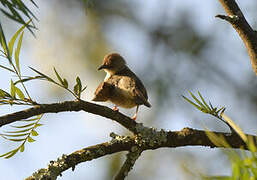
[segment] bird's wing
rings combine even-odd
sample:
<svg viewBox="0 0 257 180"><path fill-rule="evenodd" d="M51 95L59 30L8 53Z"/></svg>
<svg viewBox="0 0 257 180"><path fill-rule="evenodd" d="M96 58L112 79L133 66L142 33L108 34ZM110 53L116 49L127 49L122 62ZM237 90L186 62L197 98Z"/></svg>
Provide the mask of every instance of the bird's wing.
<svg viewBox="0 0 257 180"><path fill-rule="evenodd" d="M125 84L130 84L130 90L133 91L132 93L138 105L139 104L143 104L147 106L147 107L151 107L150 103L147 101L148 97L147 92L143 84L139 78L127 67L122 71L120 71L117 75L123 76L122 80L127 81L125 80L129 81L129 82ZM127 88L126 86L125 88Z"/></svg>

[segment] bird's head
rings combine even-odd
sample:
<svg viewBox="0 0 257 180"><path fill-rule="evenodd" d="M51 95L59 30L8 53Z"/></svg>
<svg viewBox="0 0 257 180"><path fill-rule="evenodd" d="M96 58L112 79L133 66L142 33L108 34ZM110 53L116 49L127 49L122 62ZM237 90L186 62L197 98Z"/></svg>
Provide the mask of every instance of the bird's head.
<svg viewBox="0 0 257 180"><path fill-rule="evenodd" d="M126 63L123 57L121 56L117 53L113 53L106 55L104 58L103 63L98 69L98 70L102 70L102 69L104 70L111 75L112 75L121 70L125 68L126 67Z"/></svg>

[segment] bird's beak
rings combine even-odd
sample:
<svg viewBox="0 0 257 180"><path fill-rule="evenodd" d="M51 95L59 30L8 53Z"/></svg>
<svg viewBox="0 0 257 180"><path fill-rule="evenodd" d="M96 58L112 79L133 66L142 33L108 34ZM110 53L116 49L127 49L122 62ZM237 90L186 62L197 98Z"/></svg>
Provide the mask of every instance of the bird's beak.
<svg viewBox="0 0 257 180"><path fill-rule="evenodd" d="M108 66L104 64L102 65L98 68L98 70L107 69L108 67Z"/></svg>

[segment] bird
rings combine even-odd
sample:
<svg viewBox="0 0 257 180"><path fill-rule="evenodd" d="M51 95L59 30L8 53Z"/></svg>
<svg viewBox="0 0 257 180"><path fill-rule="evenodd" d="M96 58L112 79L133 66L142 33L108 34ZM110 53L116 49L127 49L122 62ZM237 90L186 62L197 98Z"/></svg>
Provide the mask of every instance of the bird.
<svg viewBox="0 0 257 180"><path fill-rule="evenodd" d="M103 82L101 82L95 91L93 101L111 102L116 105L112 110L119 111L117 106L125 108L131 108L136 107L136 111L132 118L132 119L136 120L138 111L140 105L144 105L150 108L151 104L148 101L148 97L147 92L143 84L139 78L133 73L127 65L125 60L120 54L116 53L110 53L105 56L102 65L97 69L106 71L106 75Z"/></svg>

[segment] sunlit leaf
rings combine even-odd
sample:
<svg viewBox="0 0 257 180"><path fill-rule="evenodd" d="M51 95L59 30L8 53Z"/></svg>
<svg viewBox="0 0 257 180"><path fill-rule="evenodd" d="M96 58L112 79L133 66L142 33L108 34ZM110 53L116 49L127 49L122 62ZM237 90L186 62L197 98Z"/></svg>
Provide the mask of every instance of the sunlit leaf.
<svg viewBox="0 0 257 180"><path fill-rule="evenodd" d="M62 79L54 67L54 71L58 79L63 86L64 86L64 83Z"/></svg>
<svg viewBox="0 0 257 180"><path fill-rule="evenodd" d="M16 88L12 80L11 81L11 96L14 97L15 97Z"/></svg>
<svg viewBox="0 0 257 180"><path fill-rule="evenodd" d="M10 137L19 137L28 135L30 133L23 133L21 134L0 134L1 136Z"/></svg>
<svg viewBox="0 0 257 180"><path fill-rule="evenodd" d="M23 129L24 130L12 131L7 131L4 133L20 133L29 131L34 128L32 126L31 128Z"/></svg>
<svg viewBox="0 0 257 180"><path fill-rule="evenodd" d="M15 91L18 96L19 96L21 100L24 100L25 97L22 91L17 87L14 88L16 88Z"/></svg>
<svg viewBox="0 0 257 180"><path fill-rule="evenodd" d="M24 146L24 142L20 147L20 152L24 152L24 148L25 150Z"/></svg>
<svg viewBox="0 0 257 180"><path fill-rule="evenodd" d="M11 127L18 128L22 128L29 127L35 125L35 123L31 123L29 124L20 126L16 126L12 125Z"/></svg>
<svg viewBox="0 0 257 180"><path fill-rule="evenodd" d="M27 142L34 142L35 140L29 136L27 140L29 141Z"/></svg>
<svg viewBox="0 0 257 180"><path fill-rule="evenodd" d="M38 136L38 133L34 130L31 131L32 136Z"/></svg>
<svg viewBox="0 0 257 180"><path fill-rule="evenodd" d="M68 82L64 77L63 81L63 85L67 90L68 86Z"/></svg>
<svg viewBox="0 0 257 180"><path fill-rule="evenodd" d="M25 82L32 80L45 78L42 76L36 76L34 77L29 77L19 80L13 83L15 84L15 85L22 82L22 83Z"/></svg>
<svg viewBox="0 0 257 180"><path fill-rule="evenodd" d="M238 126L227 116L223 113L222 115L222 119L223 117L225 121L234 129L244 142L247 142L247 138L245 134L246 133L243 133L242 129Z"/></svg>
<svg viewBox="0 0 257 180"><path fill-rule="evenodd" d="M24 25L15 33L11 39L11 40L8 44L9 49L10 53L11 57L12 55L14 44L18 36L21 32L26 26L27 25L32 21L32 19L30 20Z"/></svg>
<svg viewBox="0 0 257 180"><path fill-rule="evenodd" d="M0 155L0 157L5 157L7 159L11 157L17 153L19 149L17 149L19 148L15 149L4 154Z"/></svg>
<svg viewBox="0 0 257 180"><path fill-rule="evenodd" d="M35 128L43 125L44 124L37 123L35 126Z"/></svg>
<svg viewBox="0 0 257 180"><path fill-rule="evenodd" d="M17 49L15 51L15 59L16 67L20 75L20 69L19 60L20 50L22 42L24 32L22 32L18 42Z"/></svg>
<svg viewBox="0 0 257 180"><path fill-rule="evenodd" d="M42 76L43 77L49 81L54 82L55 82L55 81L46 75L42 73L31 67L28 67L31 69Z"/></svg>

